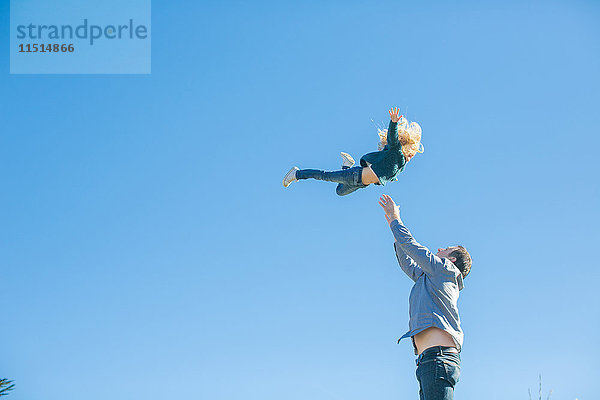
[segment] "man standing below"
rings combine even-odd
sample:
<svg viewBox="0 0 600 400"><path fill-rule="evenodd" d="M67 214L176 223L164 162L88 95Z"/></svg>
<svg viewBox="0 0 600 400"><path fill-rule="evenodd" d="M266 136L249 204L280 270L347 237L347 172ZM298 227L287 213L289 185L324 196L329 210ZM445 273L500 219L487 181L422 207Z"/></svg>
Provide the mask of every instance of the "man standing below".
<svg viewBox="0 0 600 400"><path fill-rule="evenodd" d="M452 400L455 386L459 379L460 371L460 353L463 340L463 336L457 304L459 293L463 288L463 280L471 270L471 257L463 246L454 246L441 248L434 254L416 241L400 219L399 209L390 196L383 195L379 202L385 212L386 218L395 237L395 248L398 261L402 269L415 283L411 291L409 301L409 331L399 339L411 337L415 351L417 367L416 374L420 389L420 400Z"/></svg>

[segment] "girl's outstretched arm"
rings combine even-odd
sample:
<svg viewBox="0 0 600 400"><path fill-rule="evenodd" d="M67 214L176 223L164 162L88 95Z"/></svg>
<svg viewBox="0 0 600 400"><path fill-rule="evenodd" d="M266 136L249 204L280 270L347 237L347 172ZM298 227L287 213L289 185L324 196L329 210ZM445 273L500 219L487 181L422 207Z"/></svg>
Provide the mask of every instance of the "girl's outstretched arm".
<svg viewBox="0 0 600 400"><path fill-rule="evenodd" d="M389 111L391 121L388 128L387 137L387 143L389 147L396 147L400 146L398 135L398 128L397 123L400 119L401 116L399 115L400 109L392 107Z"/></svg>

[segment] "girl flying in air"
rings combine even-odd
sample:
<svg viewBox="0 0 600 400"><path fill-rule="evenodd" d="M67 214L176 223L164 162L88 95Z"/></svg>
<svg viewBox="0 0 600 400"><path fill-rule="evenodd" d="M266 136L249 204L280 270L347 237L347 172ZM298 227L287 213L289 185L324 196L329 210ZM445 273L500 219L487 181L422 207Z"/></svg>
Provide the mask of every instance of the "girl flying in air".
<svg viewBox="0 0 600 400"><path fill-rule="evenodd" d="M421 141L421 127L415 122L409 123L399 112L399 108L392 108L388 111L391 119L388 130L379 130L380 141L379 146L379 151L369 153L362 156L360 160L360 166L354 167L355 161L349 154L342 152L341 155L343 159L342 170L334 171L327 171L312 169L300 169L294 166L284 177L283 186L287 187L296 180L313 179L334 182L338 183L336 193L341 197L371 184L384 185L388 182L395 181L397 176L417 152L423 152Z"/></svg>

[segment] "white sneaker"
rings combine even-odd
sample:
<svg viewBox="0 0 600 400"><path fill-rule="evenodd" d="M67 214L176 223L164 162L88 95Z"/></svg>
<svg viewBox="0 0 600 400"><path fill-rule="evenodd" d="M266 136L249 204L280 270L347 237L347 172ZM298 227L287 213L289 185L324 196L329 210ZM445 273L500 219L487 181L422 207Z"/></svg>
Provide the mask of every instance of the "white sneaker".
<svg viewBox="0 0 600 400"><path fill-rule="evenodd" d="M283 185L284 187L288 187L291 183L297 180L296 175L296 171L300 170L299 169L299 168L294 166L285 176L283 180Z"/></svg>
<svg viewBox="0 0 600 400"><path fill-rule="evenodd" d="M340 152L340 154L343 160L342 167L343 168L350 168L355 164L355 160L349 154L344 152Z"/></svg>

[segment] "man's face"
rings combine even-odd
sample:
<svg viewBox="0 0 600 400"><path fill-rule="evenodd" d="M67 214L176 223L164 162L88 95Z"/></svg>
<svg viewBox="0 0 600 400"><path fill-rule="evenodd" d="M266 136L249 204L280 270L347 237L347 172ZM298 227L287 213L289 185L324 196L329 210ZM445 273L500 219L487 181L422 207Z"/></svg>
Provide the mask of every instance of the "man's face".
<svg viewBox="0 0 600 400"><path fill-rule="evenodd" d="M446 258L452 261L452 262L456 261L456 257L450 257L449 254L458 249L458 246L448 246L450 247L442 248L438 248L437 254L436 255L441 258Z"/></svg>

